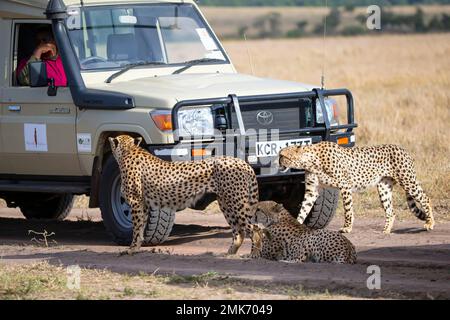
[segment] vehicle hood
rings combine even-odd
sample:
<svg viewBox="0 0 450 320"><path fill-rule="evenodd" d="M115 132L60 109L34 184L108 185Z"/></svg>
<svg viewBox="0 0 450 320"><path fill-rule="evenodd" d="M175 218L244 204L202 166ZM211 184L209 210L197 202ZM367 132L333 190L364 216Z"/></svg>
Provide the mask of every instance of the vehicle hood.
<svg viewBox="0 0 450 320"><path fill-rule="evenodd" d="M258 95L310 91L315 87L313 86L295 82L270 79L241 74L234 74L214 73L212 74L183 74L148 77L125 81L120 81L114 80L110 83L90 84L89 88L97 89L114 92L120 92L132 96L137 107L164 108L172 108L177 102L185 100L228 97L231 93L238 96Z"/></svg>

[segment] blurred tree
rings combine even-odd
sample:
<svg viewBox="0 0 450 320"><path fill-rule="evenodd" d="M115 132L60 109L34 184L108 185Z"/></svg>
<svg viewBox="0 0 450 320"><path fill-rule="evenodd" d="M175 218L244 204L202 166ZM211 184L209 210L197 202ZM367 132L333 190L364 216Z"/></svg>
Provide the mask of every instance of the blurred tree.
<svg viewBox="0 0 450 320"><path fill-rule="evenodd" d="M297 23L297 28L289 31L286 34L286 36L290 38L301 37L307 35L306 28L308 24L308 22L306 21L301 21Z"/></svg>
<svg viewBox="0 0 450 320"><path fill-rule="evenodd" d="M351 36L360 35L366 33L368 29L361 25L348 25L342 29L341 34L345 36Z"/></svg>
<svg viewBox="0 0 450 320"><path fill-rule="evenodd" d="M324 18L322 20L321 24L319 24L315 27L314 32L314 33L318 34L322 34L324 30L324 25L326 21L326 24L327 32L331 34L336 34L336 30L338 27L341 21L341 14L338 7L333 7L328 15Z"/></svg>
<svg viewBox="0 0 450 320"><path fill-rule="evenodd" d="M431 31L439 31L443 29L443 25L441 19L437 16L433 16L433 17L430 21L428 25L428 29Z"/></svg>
<svg viewBox="0 0 450 320"><path fill-rule="evenodd" d="M355 8L355 6L353 2L350 2L344 5L344 7L345 11L349 12L353 12Z"/></svg>
<svg viewBox="0 0 450 320"><path fill-rule="evenodd" d="M333 7L329 14L326 18L327 26L330 30L335 30L339 25L341 21L341 14L338 7Z"/></svg>
<svg viewBox="0 0 450 320"><path fill-rule="evenodd" d="M277 12L271 12L273 13L269 13L268 17L270 34L271 37L278 37L282 36L282 21L281 14Z"/></svg>
<svg viewBox="0 0 450 320"><path fill-rule="evenodd" d="M249 27L250 26L243 26L239 27L238 31L238 35L240 39L243 39L246 35L248 31Z"/></svg>
<svg viewBox="0 0 450 320"><path fill-rule="evenodd" d="M277 12L271 12L266 15L262 16L258 18L254 21L253 25L258 31L258 37L263 38L269 38L267 37L274 38L283 36L282 29L282 25L281 14Z"/></svg>
<svg viewBox="0 0 450 320"><path fill-rule="evenodd" d="M442 30L446 31L450 31L450 15L444 14L443 14L441 19L442 29Z"/></svg>
<svg viewBox="0 0 450 320"><path fill-rule="evenodd" d="M414 26L414 30L417 32L425 32L427 28L425 24L424 18L424 14L423 10L419 7L416 8L416 13L414 14L412 18Z"/></svg>

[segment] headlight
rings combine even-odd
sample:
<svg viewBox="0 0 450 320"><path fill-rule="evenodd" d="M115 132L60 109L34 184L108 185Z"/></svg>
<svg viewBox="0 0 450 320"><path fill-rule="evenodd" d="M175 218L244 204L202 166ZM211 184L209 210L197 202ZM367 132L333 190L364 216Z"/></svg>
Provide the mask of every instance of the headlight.
<svg viewBox="0 0 450 320"><path fill-rule="evenodd" d="M327 98L325 99L324 100L325 108L327 113L327 117L331 126L334 126L339 125L338 116L338 108L336 100ZM317 123L324 123L324 118L321 105L320 106L320 102L317 98L316 105L316 119Z"/></svg>
<svg viewBox="0 0 450 320"><path fill-rule="evenodd" d="M178 113L179 135L182 136L212 136L214 133L214 126L213 115L210 107L192 107L181 109Z"/></svg>

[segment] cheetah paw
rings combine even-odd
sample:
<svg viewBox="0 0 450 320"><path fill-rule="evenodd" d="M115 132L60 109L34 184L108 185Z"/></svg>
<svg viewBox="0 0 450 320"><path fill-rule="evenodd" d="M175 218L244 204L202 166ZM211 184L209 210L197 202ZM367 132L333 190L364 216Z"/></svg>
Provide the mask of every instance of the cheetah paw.
<svg viewBox="0 0 450 320"><path fill-rule="evenodd" d="M261 254L251 254L253 253L247 255L243 255L247 257L245 258L254 259L262 259L262 258Z"/></svg>
<svg viewBox="0 0 450 320"><path fill-rule="evenodd" d="M119 254L119 256L129 255L131 256L137 253L138 251L135 249L126 249L128 250L121 251Z"/></svg>
<svg viewBox="0 0 450 320"><path fill-rule="evenodd" d="M424 226L424 228L428 231L434 230L433 229L434 227L434 223L435 224L433 220L429 221L427 221Z"/></svg>
<svg viewBox="0 0 450 320"><path fill-rule="evenodd" d="M340 229L339 232L342 233L350 233L352 231L352 227L344 227Z"/></svg>

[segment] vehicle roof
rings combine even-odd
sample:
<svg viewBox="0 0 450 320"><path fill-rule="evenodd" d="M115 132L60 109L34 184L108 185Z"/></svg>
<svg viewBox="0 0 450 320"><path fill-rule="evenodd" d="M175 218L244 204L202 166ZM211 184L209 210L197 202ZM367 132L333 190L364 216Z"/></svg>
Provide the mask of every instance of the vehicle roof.
<svg viewBox="0 0 450 320"><path fill-rule="evenodd" d="M7 18L43 18L44 16L43 12L45 11L49 0L0 0L0 18L4 17ZM83 4L87 6L99 4L122 4L145 3L193 3L195 0L83 0ZM81 1L79 0L63 0L66 6L73 5L79 5Z"/></svg>

